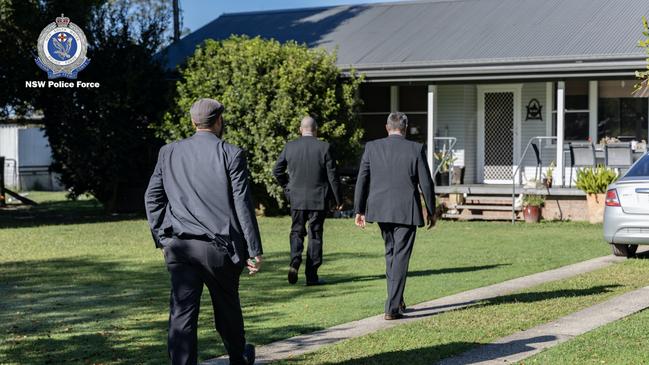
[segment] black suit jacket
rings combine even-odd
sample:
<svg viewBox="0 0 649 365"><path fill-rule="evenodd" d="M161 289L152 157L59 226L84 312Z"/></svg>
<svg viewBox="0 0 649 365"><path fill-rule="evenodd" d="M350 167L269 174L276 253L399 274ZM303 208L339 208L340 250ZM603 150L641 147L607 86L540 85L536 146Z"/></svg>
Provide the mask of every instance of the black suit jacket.
<svg viewBox="0 0 649 365"><path fill-rule="evenodd" d="M419 188L423 194L428 213L432 215L435 208L434 184L432 180L423 145L406 139L399 135L391 135L385 138L368 142L365 147L360 166L355 191L355 212L359 214L365 214L367 222L393 223L420 226L424 225Z"/></svg>
<svg viewBox="0 0 649 365"><path fill-rule="evenodd" d="M211 240L226 247L235 263L248 258L261 255L263 251L251 193L248 170L243 150L225 142L212 133L201 131L186 139L163 146L160 150L157 163L145 194L145 204L148 221L157 247L163 247L172 236L187 236Z"/></svg>
<svg viewBox="0 0 649 365"><path fill-rule="evenodd" d="M327 198L330 193L334 196L337 205L341 204L339 181L336 171L336 163L332 156L329 143L321 141L314 137L308 136L303 136L293 141L288 142L277 160L273 173L279 184L283 187L292 210L323 210L327 208Z"/></svg>

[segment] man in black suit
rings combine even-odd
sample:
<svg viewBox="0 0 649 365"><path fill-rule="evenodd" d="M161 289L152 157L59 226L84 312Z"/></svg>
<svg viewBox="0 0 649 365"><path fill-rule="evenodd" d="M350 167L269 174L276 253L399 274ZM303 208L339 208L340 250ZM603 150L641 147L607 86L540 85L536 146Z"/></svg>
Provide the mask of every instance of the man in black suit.
<svg viewBox="0 0 649 365"><path fill-rule="evenodd" d="M252 275L260 269L262 258L262 246L250 190L249 174L243 150L220 140L223 130L222 105L214 99L201 99L193 104L190 113L197 132L192 137L163 146L160 150L158 160L145 195L147 217L156 246L162 248L171 280L171 288L168 349L172 364L197 364L197 323L203 284L208 287L213 305L215 326L230 357L230 364L254 364L254 346L246 344L239 294L239 277L246 264Z"/></svg>
<svg viewBox="0 0 649 365"><path fill-rule="evenodd" d="M313 118L307 116L301 121L300 130L302 137L287 143L276 163L273 174L283 189L291 207L292 225L290 235L290 243L291 259L289 267L288 280L290 284L295 284L298 279L298 270L302 261L302 254L304 247L304 238L307 232L304 226L308 223L309 244L305 271L306 285L321 285L326 283L319 278L317 271L322 262L323 228L329 194L333 195L339 210L342 207L335 161L332 156L329 143L317 139L317 123Z"/></svg>
<svg viewBox="0 0 649 365"><path fill-rule="evenodd" d="M386 126L388 137L367 143L361 160L355 192L355 224L361 228L365 227L366 222L378 222L385 244L386 273L388 297L385 306L385 320L402 319L405 306L403 297L409 261L412 252L417 226L424 226L420 194L421 189L427 210L427 225L430 229L435 223L435 197L433 184L423 145L405 139L408 121L405 114L397 112L389 114Z"/></svg>

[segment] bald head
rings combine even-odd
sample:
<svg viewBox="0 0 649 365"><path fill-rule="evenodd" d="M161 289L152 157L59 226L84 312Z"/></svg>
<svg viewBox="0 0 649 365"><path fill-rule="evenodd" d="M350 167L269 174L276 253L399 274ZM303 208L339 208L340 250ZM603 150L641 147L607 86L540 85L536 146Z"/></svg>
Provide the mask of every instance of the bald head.
<svg viewBox="0 0 649 365"><path fill-rule="evenodd" d="M308 135L315 136L317 132L317 127L318 129L317 123L314 118L310 116L306 116L301 120L300 127L300 132L304 137L304 135Z"/></svg>

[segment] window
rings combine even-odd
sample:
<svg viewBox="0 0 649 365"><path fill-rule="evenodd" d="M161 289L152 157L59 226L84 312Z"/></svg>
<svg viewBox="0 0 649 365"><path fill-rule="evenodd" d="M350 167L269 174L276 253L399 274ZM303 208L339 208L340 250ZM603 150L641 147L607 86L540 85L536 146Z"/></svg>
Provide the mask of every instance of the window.
<svg viewBox="0 0 649 365"><path fill-rule="evenodd" d="M386 135L385 127L386 119L390 112L390 85L370 84L361 84L360 91L360 96L363 101L360 114L361 125L364 130L363 141L369 141L387 136Z"/></svg>
<svg viewBox="0 0 649 365"><path fill-rule="evenodd" d="M589 139L589 100L588 92L589 88L588 81L576 80L578 81L565 81L565 99L564 138L565 141L583 141ZM557 136L557 114L556 110L557 102L557 85L555 82L553 90L554 103L553 103L554 109L552 113L552 135Z"/></svg>
<svg viewBox="0 0 649 365"><path fill-rule="evenodd" d="M598 125L598 140L607 137L615 137L622 141L639 140L646 140L648 132L647 125L648 103L646 98L599 98Z"/></svg>
<svg viewBox="0 0 649 365"><path fill-rule="evenodd" d="M648 118L649 110L648 99L645 97L634 97L634 86L637 80L607 80L599 82L598 111L598 141L606 137L616 138L622 141L640 140L646 140L648 132Z"/></svg>
<svg viewBox="0 0 649 365"><path fill-rule="evenodd" d="M427 99L428 87L425 85L405 85L403 86L399 86L399 96L398 101L399 111L406 113L408 117L408 122L407 138L416 142L425 143L427 134Z"/></svg>

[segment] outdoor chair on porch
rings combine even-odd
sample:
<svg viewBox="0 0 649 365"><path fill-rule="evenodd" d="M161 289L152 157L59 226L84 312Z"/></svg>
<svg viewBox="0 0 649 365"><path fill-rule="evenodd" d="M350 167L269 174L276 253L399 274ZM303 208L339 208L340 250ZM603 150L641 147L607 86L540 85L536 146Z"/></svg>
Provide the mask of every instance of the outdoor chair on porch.
<svg viewBox="0 0 649 365"><path fill-rule="evenodd" d="M620 174L625 170L629 168L633 163L633 154L632 147L630 142L622 142L620 143L610 143L605 145L605 164L607 167L616 168Z"/></svg>
<svg viewBox="0 0 649 365"><path fill-rule="evenodd" d="M536 143L531 143L535 157L536 161L535 174L535 181L539 181L539 180L542 176L542 162L540 156L540 151Z"/></svg>
<svg viewBox="0 0 649 365"><path fill-rule="evenodd" d="M595 150L594 146L592 142L569 142L570 168L569 188L572 186L573 172L574 168L585 167L595 167L596 163L596 157Z"/></svg>

